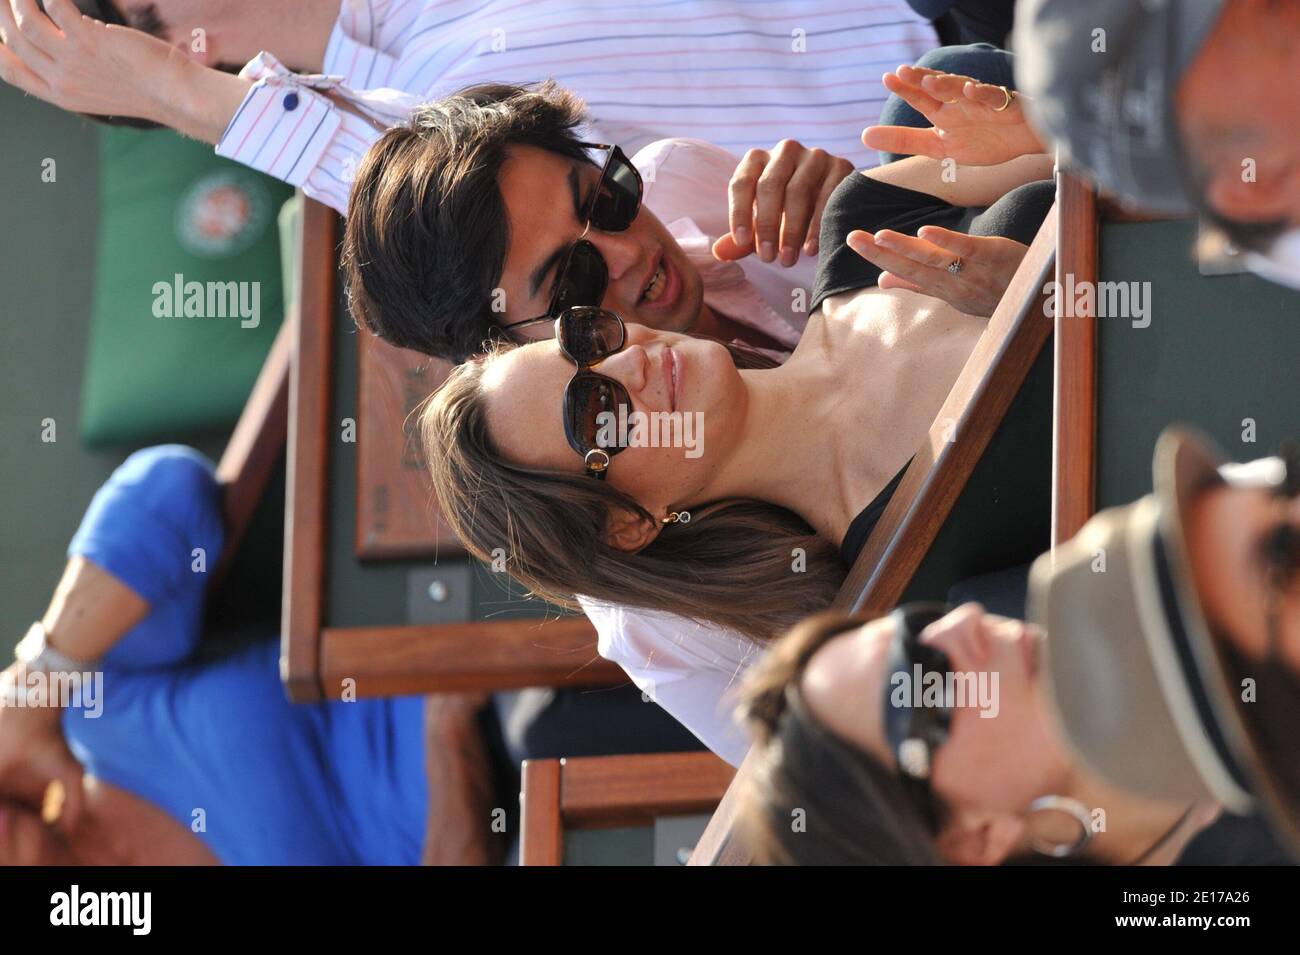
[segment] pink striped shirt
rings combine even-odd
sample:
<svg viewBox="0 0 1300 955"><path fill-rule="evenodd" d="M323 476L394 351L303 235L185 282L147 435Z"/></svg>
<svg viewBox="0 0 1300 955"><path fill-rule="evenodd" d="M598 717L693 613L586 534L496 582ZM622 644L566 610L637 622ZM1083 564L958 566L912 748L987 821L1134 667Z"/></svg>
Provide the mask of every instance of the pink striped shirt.
<svg viewBox="0 0 1300 955"><path fill-rule="evenodd" d="M309 195L344 212L353 170L381 128L400 122L416 104L482 81L529 83L551 77L586 99L596 135L632 153L656 139L682 136L705 140L739 155L751 147L769 148L784 137L822 148L862 166L875 166L875 155L860 144L861 130L875 122L886 96L879 75L937 45L934 28L901 0L554 0L343 0L319 75L294 75L264 52L241 73L256 82L217 145L218 153L301 187ZM336 100L345 100L372 121L340 108Z"/></svg>

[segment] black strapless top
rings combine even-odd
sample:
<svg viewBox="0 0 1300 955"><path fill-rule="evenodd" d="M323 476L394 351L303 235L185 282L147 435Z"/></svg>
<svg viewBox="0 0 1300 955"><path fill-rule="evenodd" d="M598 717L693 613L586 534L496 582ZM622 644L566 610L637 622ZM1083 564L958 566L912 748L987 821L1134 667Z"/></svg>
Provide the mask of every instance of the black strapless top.
<svg viewBox="0 0 1300 955"><path fill-rule="evenodd" d="M847 566L852 566L897 488L909 465L905 465L861 512L854 518L843 539L841 546L841 556Z"/></svg>

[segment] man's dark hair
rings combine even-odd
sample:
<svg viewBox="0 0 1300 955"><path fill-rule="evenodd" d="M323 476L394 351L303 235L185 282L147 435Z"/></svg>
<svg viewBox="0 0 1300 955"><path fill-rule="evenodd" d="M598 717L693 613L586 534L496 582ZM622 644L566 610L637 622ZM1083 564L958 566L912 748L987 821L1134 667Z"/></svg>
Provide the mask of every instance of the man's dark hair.
<svg viewBox="0 0 1300 955"><path fill-rule="evenodd" d="M581 99L549 80L534 88L495 83L474 86L418 108L407 122L386 132L369 150L357 170L351 193L342 254L352 313L357 323L394 345L461 362L481 351L483 343L498 336L491 305L504 267L509 235L506 209L497 178L511 146L533 146L577 161L592 162L576 132L587 116Z"/></svg>

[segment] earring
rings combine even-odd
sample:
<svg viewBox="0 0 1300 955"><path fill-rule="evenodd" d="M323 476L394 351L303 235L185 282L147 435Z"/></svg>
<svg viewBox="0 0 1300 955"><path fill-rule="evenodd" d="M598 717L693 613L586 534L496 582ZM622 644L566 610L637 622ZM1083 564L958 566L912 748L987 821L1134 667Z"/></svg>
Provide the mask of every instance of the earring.
<svg viewBox="0 0 1300 955"><path fill-rule="evenodd" d="M1073 842L1053 842L1031 834L1031 846L1036 852L1055 858L1064 858L1078 854L1090 841L1093 835L1091 814L1081 802L1073 798L1053 795L1044 795L1032 801L1026 813L1031 816L1038 812L1060 812L1068 816L1079 825L1080 832Z"/></svg>
<svg viewBox="0 0 1300 955"><path fill-rule="evenodd" d="M661 519L661 524L667 525L672 524L685 524L689 523L691 519L691 515L689 511L684 510L680 511L671 511L667 517Z"/></svg>

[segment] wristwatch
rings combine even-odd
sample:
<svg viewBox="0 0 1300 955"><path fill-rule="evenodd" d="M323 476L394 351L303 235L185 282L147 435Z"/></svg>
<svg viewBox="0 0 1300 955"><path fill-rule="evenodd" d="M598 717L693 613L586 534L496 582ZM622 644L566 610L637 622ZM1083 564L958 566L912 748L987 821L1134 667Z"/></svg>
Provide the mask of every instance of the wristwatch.
<svg viewBox="0 0 1300 955"><path fill-rule="evenodd" d="M72 659L49 644L46 629L42 622L36 621L15 648L15 659L30 670L52 673L67 672L79 672L96 669L98 661L81 661Z"/></svg>

